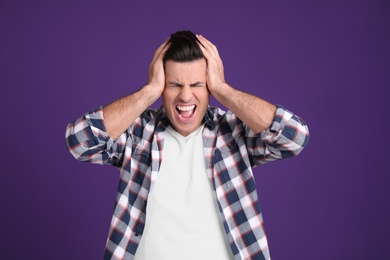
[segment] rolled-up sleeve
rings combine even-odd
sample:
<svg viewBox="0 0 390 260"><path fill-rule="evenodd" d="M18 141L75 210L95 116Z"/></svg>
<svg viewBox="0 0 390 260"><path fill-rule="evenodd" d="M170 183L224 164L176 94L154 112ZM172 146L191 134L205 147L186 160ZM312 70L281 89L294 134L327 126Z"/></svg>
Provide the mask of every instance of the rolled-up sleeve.
<svg viewBox="0 0 390 260"><path fill-rule="evenodd" d="M117 140L111 139L107 133L104 123L103 111L101 107L97 109L85 114L81 117L67 126L65 139L67 147L70 152L77 160L82 161L99 164L111 164L115 166L120 166L123 155L123 152L126 145L127 133L122 134Z"/></svg>
<svg viewBox="0 0 390 260"><path fill-rule="evenodd" d="M300 153L307 145L309 141L309 132L307 124L299 117L278 104L273 121L269 128L262 131L261 133L257 134L255 138L249 138L248 149L252 155L252 165L254 166L271 161L294 157Z"/></svg>

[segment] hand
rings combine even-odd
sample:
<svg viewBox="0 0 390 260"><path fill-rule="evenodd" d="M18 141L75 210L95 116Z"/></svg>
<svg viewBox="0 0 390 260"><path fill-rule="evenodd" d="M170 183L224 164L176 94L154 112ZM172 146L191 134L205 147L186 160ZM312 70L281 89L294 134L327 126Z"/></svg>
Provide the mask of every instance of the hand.
<svg viewBox="0 0 390 260"><path fill-rule="evenodd" d="M207 81L207 85L211 94L218 88L223 86L225 84L224 73L223 63L220 57L217 49L215 45L214 45L209 41L201 35L196 35L201 44L199 45L206 59L207 63L207 69L206 73Z"/></svg>
<svg viewBox="0 0 390 260"><path fill-rule="evenodd" d="M169 43L169 39L167 39L155 52L151 63L150 64L149 68L148 81L148 85L152 86L153 90L157 91L157 92L160 97L164 89L165 83L165 73L163 63L163 58L168 47Z"/></svg>

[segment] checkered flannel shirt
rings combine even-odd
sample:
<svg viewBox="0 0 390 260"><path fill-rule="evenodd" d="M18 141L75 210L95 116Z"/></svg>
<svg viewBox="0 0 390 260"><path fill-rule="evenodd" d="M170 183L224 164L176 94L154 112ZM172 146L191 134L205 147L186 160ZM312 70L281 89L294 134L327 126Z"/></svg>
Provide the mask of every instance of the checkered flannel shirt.
<svg viewBox="0 0 390 260"><path fill-rule="evenodd" d="M305 147L309 139L308 129L305 123L298 117L282 107L278 106L273 122L269 128L257 134L250 130L242 121L229 111L225 112L218 108L209 106L205 118L205 126L203 132L204 157L206 162L207 174L215 193L224 227L235 259L270 259L267 239L264 231L262 214L260 208L252 168L260 164L297 155ZM104 123L103 112L101 108L84 115L74 122L68 125L66 133L67 146L73 156L78 160L93 163L114 165L120 172L120 178L115 206L106 246L104 259L133 259L142 236L145 224L147 198L157 179L162 159L162 152L164 145L164 130L170 124L163 108L157 110L149 109L136 119L125 133L116 140L111 139L106 132Z"/></svg>

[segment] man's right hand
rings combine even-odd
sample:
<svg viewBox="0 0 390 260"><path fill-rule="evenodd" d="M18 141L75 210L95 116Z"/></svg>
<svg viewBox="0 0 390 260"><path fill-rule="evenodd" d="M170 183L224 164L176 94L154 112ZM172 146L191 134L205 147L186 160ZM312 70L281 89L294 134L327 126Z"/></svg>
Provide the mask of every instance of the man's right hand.
<svg viewBox="0 0 390 260"><path fill-rule="evenodd" d="M169 39L167 39L155 52L152 61L149 66L148 83L148 85L152 86L153 91L157 92L159 97L161 96L165 86L165 74L163 62L163 58L168 47L169 43Z"/></svg>
<svg viewBox="0 0 390 260"><path fill-rule="evenodd" d="M165 85L165 74L163 62L163 58L168 47L169 40L166 40L156 51L149 67L148 84L137 91L129 95L119 99L106 106L103 107L103 111L104 121L108 135L113 139L117 139L121 134L125 132L138 116L139 116L162 95Z"/></svg>

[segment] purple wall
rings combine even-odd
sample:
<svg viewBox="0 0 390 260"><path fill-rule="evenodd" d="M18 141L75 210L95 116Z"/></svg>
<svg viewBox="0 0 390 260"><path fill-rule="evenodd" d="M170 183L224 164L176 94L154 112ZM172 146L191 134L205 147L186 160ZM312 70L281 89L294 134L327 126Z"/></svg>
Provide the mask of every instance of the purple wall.
<svg viewBox="0 0 390 260"><path fill-rule="evenodd" d="M205 36L217 45L224 62L227 81L233 86L285 106L305 119L311 130L310 146L297 158L269 164L254 169L273 259L323 260L328 259L390 259L389 241L390 225L388 161L390 141L385 133L389 130L386 88L390 87L390 2L385 0L293 1L289 0L259 1L195 1L192 5L180 0L152 1L22 1L2 0L0 4L0 79L1 169L0 192L1 204L0 239L0 259L101 259L113 209L119 173L112 167L83 164L74 160L65 148L64 136L66 124L88 111L138 89L146 81L148 65L156 48L173 32L187 28Z"/></svg>

